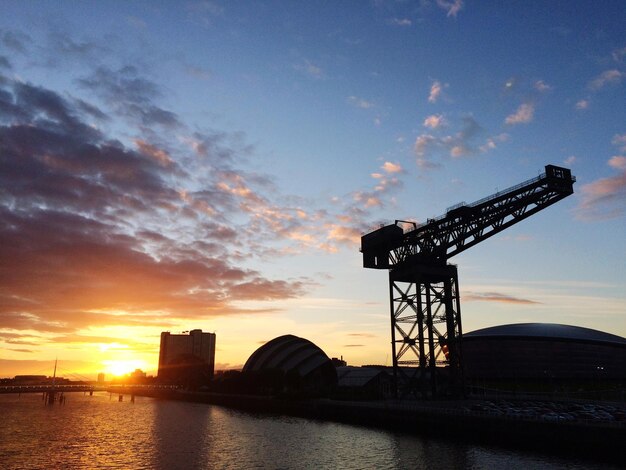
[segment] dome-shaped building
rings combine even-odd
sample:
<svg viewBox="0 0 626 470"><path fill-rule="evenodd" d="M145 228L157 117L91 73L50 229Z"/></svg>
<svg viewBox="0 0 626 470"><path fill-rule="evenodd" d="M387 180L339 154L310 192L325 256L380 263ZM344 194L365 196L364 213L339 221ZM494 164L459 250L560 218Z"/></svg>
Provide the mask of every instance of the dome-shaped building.
<svg viewBox="0 0 626 470"><path fill-rule="evenodd" d="M336 385L337 377L335 369L331 361L324 351L309 340L292 335L284 335L271 340L260 347L248 358L241 372L248 373L260 372L270 370L280 370L286 375L297 376L303 385L308 388L323 388Z"/></svg>
<svg viewBox="0 0 626 470"><path fill-rule="evenodd" d="M462 349L465 375L469 377L530 379L543 378L568 379L626 379L626 338L587 328L559 324L537 323L503 325L477 330L463 335Z"/></svg>

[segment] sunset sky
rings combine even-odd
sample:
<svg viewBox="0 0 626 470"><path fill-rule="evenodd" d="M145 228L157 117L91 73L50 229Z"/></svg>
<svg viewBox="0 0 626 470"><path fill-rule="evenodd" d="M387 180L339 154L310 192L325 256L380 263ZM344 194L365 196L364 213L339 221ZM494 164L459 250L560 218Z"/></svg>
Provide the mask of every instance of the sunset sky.
<svg viewBox="0 0 626 470"><path fill-rule="evenodd" d="M29 2L4 0L0 22L0 378L23 374L50 374L57 356L62 376L75 377L140 369L156 372L160 332L199 329L217 333L216 368L237 368L264 342L286 333L311 339L330 356L342 356L351 364L391 364L387 274L361 268L360 234L393 219L424 221L460 201L470 202L538 175L547 163L569 167L577 177L574 195L451 260L458 265L464 332L505 323L546 322L583 326L626 336L626 9L624 1L539 1L493 2L464 0L296 2L180 1Z"/></svg>

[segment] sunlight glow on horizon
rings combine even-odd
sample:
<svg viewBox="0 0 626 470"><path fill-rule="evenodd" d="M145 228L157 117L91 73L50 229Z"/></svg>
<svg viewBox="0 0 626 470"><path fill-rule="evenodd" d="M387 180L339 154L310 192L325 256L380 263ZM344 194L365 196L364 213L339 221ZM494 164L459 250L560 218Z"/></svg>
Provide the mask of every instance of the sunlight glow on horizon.
<svg viewBox="0 0 626 470"><path fill-rule="evenodd" d="M137 369L141 369L145 372L147 367L146 363L142 360L134 359L128 359L126 360L105 360L101 362L104 368L103 372L108 375L112 375L116 377L123 376L132 372Z"/></svg>

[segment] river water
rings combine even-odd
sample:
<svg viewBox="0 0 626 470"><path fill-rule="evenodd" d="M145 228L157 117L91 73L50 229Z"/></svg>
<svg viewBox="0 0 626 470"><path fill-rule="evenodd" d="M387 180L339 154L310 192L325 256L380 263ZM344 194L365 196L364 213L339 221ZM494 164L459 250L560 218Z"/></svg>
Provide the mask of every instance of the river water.
<svg viewBox="0 0 626 470"><path fill-rule="evenodd" d="M342 424L287 417L250 414L212 405L158 400L138 396L133 404L127 395L121 403L117 398L101 391L90 396L79 393L68 393L65 405L44 406L40 394L0 395L0 468L5 469L236 469L262 468L275 469L426 469L434 468L501 469L507 468L570 469L610 468L604 465L535 453L454 442Z"/></svg>

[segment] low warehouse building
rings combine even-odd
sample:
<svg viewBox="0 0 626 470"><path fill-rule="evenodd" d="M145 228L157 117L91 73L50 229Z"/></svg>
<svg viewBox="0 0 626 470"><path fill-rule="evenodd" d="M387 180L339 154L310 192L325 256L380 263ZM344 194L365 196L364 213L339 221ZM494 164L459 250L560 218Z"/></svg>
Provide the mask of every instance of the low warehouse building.
<svg viewBox="0 0 626 470"><path fill-rule="evenodd" d="M355 398L361 398L378 399L391 397L393 388L392 375L386 372L387 367L361 367L341 366L336 368L338 379L338 395Z"/></svg>

